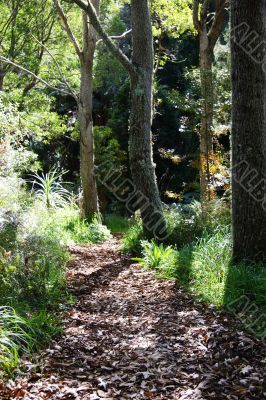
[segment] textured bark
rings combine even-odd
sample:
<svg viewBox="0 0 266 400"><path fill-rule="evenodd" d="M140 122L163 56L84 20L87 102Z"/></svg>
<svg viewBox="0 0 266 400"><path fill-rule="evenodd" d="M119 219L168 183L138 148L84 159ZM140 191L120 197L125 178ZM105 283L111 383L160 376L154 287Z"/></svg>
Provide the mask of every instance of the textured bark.
<svg viewBox="0 0 266 400"><path fill-rule="evenodd" d="M133 181L139 194L138 198L141 214L147 233L153 235L156 222L159 225L158 230L164 226L164 220L162 214L162 206L157 183L153 158L152 133L151 133L153 102L153 70L154 62L152 29L149 9L147 1L139 0L131 0L131 7L133 50L132 62L135 68L135 72L130 74L131 80L131 103L130 118L129 141L129 157L131 170Z"/></svg>
<svg viewBox="0 0 266 400"><path fill-rule="evenodd" d="M0 92L3 91L4 91L4 78L5 76L4 71L0 70Z"/></svg>
<svg viewBox="0 0 266 400"><path fill-rule="evenodd" d="M97 14L91 2L88 3L83 0L74 0L72 1L87 13L95 29L105 44L111 52L125 68L129 72L131 83L131 101L129 139L129 153L130 163L133 181L136 189L136 194L132 200L137 208L140 209L146 232L149 236L164 236L166 226L162 211L162 205L158 189L153 158L151 126L152 124L152 100L153 66L154 61L153 52L153 43L152 28L148 0L131 0L131 12L133 47L133 54L132 63L112 40L104 30L97 16ZM160 235L160 231L164 232Z"/></svg>
<svg viewBox="0 0 266 400"><path fill-rule="evenodd" d="M93 64L97 38L96 32L91 24L89 24L88 17L84 12L83 14L83 50L80 58L81 66L81 73L80 94L78 108L78 113L80 125L80 170L83 196L82 201L82 212L84 216L89 219L96 213L99 213L99 209L97 189L96 180L94 172L94 151L93 128L92 109L93 111ZM94 5L99 12L99 0L95 0Z"/></svg>
<svg viewBox="0 0 266 400"><path fill-rule="evenodd" d="M253 2L246 0L232 0L232 72L233 94L232 131L232 205L233 227L233 255L236 260L248 259L253 261L262 260L266 255L266 189L265 185L266 163L265 155L266 147L266 74L263 68L263 58L265 54L266 32L266 0L257 0ZM241 32L240 26L244 26L244 30Z"/></svg>
<svg viewBox="0 0 266 400"><path fill-rule="evenodd" d="M201 196L202 204L204 205L211 200L211 180L210 167L213 150L213 125L214 103L213 73L212 69L213 57L213 53L210 47L207 31L205 26L200 35L200 70L201 80L202 102L202 110L200 134L200 178Z"/></svg>
<svg viewBox="0 0 266 400"><path fill-rule="evenodd" d="M211 197L211 179L210 168L213 155L213 125L214 103L213 71L212 70L214 55L214 49L223 27L224 17L225 12L226 0L216 0L214 18L210 27L207 21L212 2L209 0L199 1L201 0L194 0L193 7L193 20L195 29L198 31L199 35L200 48L199 53L201 82L202 104L202 109L200 135L200 177L201 199L204 210ZM201 10L199 4L202 3Z"/></svg>
<svg viewBox="0 0 266 400"><path fill-rule="evenodd" d="M99 213L99 208L97 187L95 175L94 154L93 125L92 110L93 112L93 70L94 58L97 40L97 34L93 26L92 20L88 18L86 11L88 5L88 1L84 2L82 18L83 22L83 48L81 49L77 39L73 33L67 17L62 7L60 0L54 0L54 2L57 12L61 19L68 37L74 48L76 53L79 58L81 75L80 84L80 92L79 96L74 95L78 106L78 115L80 126L80 172L82 188L82 197L80 203L81 213L84 218L91 219L94 215ZM99 14L99 8L100 0L91 0L96 18Z"/></svg>

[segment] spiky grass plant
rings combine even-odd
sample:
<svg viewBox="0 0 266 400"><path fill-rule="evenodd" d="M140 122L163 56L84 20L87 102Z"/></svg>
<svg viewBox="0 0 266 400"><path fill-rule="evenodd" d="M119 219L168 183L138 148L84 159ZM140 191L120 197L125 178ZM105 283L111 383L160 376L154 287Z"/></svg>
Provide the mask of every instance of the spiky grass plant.
<svg viewBox="0 0 266 400"><path fill-rule="evenodd" d="M31 175L32 179L31 181L32 185L32 189L35 193L36 197L42 200L48 209L53 208L60 207L64 205L71 200L71 194L64 186L62 182L63 177L68 171L61 171L60 172L58 168L54 168L46 173L42 173L40 174L36 173ZM69 182L65 182L66 185Z"/></svg>

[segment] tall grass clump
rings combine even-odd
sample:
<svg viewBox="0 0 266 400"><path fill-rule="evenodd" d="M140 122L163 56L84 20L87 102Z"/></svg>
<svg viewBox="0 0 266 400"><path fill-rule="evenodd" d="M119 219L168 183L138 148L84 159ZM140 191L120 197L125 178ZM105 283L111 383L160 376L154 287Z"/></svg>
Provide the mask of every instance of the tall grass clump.
<svg viewBox="0 0 266 400"><path fill-rule="evenodd" d="M1 375L1 369L11 374L13 370L18 366L19 360L19 355L22 350L25 353L29 353L35 345L34 333L28 325L27 320L17 315L17 313L10 307L0 307L0 377Z"/></svg>
<svg viewBox="0 0 266 400"><path fill-rule="evenodd" d="M123 252L128 252L133 255L140 255L141 253L142 248L141 241L145 239L144 237L144 233L142 225L141 220L138 219L131 222L131 226L125 234L123 238L122 247Z"/></svg>

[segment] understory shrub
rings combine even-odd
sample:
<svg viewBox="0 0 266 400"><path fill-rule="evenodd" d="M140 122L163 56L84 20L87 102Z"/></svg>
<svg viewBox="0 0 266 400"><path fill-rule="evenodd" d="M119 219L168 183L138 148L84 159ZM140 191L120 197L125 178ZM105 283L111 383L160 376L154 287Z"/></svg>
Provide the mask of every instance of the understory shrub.
<svg viewBox="0 0 266 400"><path fill-rule="evenodd" d="M168 234L164 242L166 245L172 245L180 250L185 246L195 243L202 237L206 236L206 234L210 234L220 227L224 227L230 224L230 209L225 199L221 199L209 204L207 213L203 214L200 202L195 201L189 205L167 206L164 207L164 214L167 224ZM124 233L123 246L123 251L136 255L140 255L142 250L141 241L145 239L142 224L140 219L132 220L131 227Z"/></svg>
<svg viewBox="0 0 266 400"><path fill-rule="evenodd" d="M80 219L79 214L72 213L74 214L70 217L65 226L66 231L70 234L71 239L76 243L85 244L102 242L111 238L111 234L109 230L106 226L102 224L100 218L95 216L92 221L93 222L88 222L85 220Z"/></svg>
<svg viewBox="0 0 266 400"><path fill-rule="evenodd" d="M134 261L138 261L142 265L148 268L159 270L167 268L175 262L175 253L174 249L170 246L165 247L162 243L158 245L152 240L151 242L145 241L141 241L142 249L142 258L133 258Z"/></svg>
<svg viewBox="0 0 266 400"><path fill-rule="evenodd" d="M175 208L171 207L166 207L164 213L167 223L169 234L166 240L166 242L180 248L195 242L207 233L211 233L218 227L223 227L230 224L230 208L225 199L219 199L208 205L207 211L203 213L201 205L199 202L195 201L188 205L183 206L181 205Z"/></svg>
<svg viewBox="0 0 266 400"><path fill-rule="evenodd" d="M132 226L129 229L124 236L123 240L122 249L124 252L128 252L132 254L133 255L140 255L142 249L141 242L144 238L144 234L142 225L140 220L136 220L132 222Z"/></svg>
<svg viewBox="0 0 266 400"><path fill-rule="evenodd" d="M28 325L27 320L17 315L13 308L9 307L0 307L0 377L1 375L1 369L3 369L10 374L18 364L20 351L29 352L34 344L33 333L31 329Z"/></svg>

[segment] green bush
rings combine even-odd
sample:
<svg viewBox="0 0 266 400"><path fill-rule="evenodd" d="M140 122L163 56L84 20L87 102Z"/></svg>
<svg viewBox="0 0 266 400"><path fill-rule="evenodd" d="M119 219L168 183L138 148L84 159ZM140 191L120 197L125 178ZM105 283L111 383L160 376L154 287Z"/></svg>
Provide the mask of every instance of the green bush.
<svg viewBox="0 0 266 400"><path fill-rule="evenodd" d="M168 235L164 242L164 244L173 246L179 249L197 242L201 238L213 232L218 228L222 228L230 224L230 209L224 200L219 200L209 205L207 214L203 214L200 203L196 201L189 205L185 206L180 206L176 208L170 207L165 207L164 213L168 229ZM131 227L125 232L123 242L123 251L136 255L140 255L142 250L141 241L145 239L141 221L140 219L134 221Z"/></svg>
<svg viewBox="0 0 266 400"><path fill-rule="evenodd" d="M111 238L111 234L108 228L102 224L99 218L94 217L92 222L90 223L80 218L79 215L73 215L66 224L65 229L69 232L72 239L75 243L85 244L96 243L102 242Z"/></svg>
<svg viewBox="0 0 266 400"><path fill-rule="evenodd" d="M218 227L222 227L230 224L230 209L225 201L222 199L209 204L207 213L202 212L201 204L195 201L191 205L185 206L181 206L177 209L169 208L165 208L165 217L168 225L169 235L167 239L166 238L167 243L175 245L177 248L181 248L187 245L194 243L207 233L211 233Z"/></svg>

